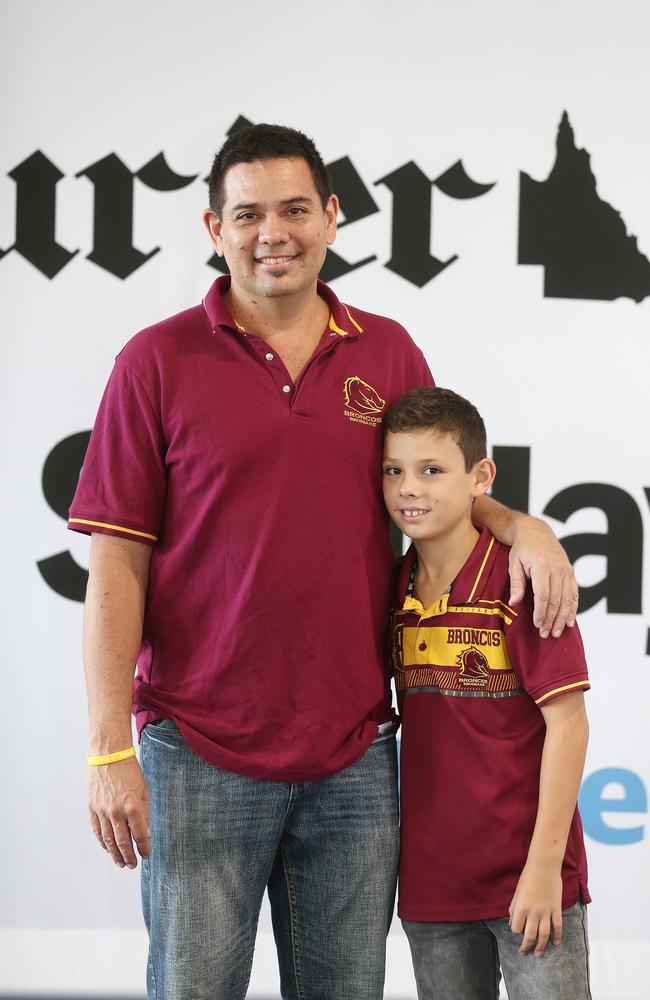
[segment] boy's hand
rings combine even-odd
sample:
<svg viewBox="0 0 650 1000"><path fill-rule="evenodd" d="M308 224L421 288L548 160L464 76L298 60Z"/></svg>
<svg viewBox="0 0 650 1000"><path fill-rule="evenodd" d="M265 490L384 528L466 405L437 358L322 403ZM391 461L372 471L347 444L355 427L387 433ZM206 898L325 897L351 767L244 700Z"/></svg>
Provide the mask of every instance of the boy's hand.
<svg viewBox="0 0 650 1000"><path fill-rule="evenodd" d="M573 568L563 548L548 526L536 518L521 515L516 522L514 530L514 539L510 555L510 573L511 585L510 604L515 604L523 599L528 577L531 581L534 597L534 624L543 639L551 635L559 638L565 626L571 627L575 624L578 602L578 589Z"/></svg>
<svg viewBox="0 0 650 1000"><path fill-rule="evenodd" d="M509 908L510 928L514 934L524 934L518 953L525 956L534 945L534 956L539 957L543 954L550 935L555 946L560 944L562 933L562 881L560 868L556 866L533 865L528 862L522 872Z"/></svg>

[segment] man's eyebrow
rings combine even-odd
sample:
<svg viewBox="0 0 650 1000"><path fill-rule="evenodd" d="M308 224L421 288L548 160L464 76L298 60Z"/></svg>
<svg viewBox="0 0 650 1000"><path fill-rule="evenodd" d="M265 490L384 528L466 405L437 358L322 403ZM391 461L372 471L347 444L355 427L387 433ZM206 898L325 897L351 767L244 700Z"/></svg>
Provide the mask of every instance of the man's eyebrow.
<svg viewBox="0 0 650 1000"><path fill-rule="evenodd" d="M282 199L279 203L282 207L291 204L300 203L312 205L315 201L309 196L299 194L286 199ZM237 203L229 210L234 213L241 211L251 211L258 210L263 207L261 203Z"/></svg>

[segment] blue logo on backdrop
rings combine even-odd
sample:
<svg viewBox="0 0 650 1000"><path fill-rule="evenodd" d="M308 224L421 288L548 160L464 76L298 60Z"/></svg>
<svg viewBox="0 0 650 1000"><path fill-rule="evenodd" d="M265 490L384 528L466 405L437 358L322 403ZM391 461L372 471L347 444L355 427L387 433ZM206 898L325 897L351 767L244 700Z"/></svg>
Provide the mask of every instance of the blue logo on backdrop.
<svg viewBox="0 0 650 1000"><path fill-rule="evenodd" d="M598 770L587 776L583 782L579 799L579 806L585 833L595 841L616 846L624 846L638 843L645 838L645 824L622 827L610 825L605 818L608 814L617 813L642 815L648 813L648 802L646 789L642 780L635 772L622 768L611 767Z"/></svg>

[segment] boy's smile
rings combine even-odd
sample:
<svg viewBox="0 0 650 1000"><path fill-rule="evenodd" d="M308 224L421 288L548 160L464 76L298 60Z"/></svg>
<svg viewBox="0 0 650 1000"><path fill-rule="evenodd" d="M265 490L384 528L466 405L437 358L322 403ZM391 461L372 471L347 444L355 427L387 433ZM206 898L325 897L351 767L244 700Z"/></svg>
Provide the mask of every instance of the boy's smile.
<svg viewBox="0 0 650 1000"><path fill-rule="evenodd" d="M385 439L383 469L383 489L385 502L391 517L404 533L415 540L428 540L447 536L460 526L471 523L471 509L474 498L485 490L481 473L482 462L478 463L468 472L465 467L465 459L453 435L432 429L418 429L410 432L388 432Z"/></svg>

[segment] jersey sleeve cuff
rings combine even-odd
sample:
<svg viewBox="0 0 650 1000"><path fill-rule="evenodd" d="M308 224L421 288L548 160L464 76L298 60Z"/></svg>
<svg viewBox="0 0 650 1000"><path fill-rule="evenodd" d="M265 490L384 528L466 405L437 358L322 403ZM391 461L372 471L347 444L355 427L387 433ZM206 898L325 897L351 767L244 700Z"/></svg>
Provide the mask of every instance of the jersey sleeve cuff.
<svg viewBox="0 0 650 1000"><path fill-rule="evenodd" d="M153 547L159 539L157 535L139 528L117 523L113 520L105 520L70 515L68 522L68 529L90 535L94 533L104 534L128 539L146 544Z"/></svg>
<svg viewBox="0 0 650 1000"><path fill-rule="evenodd" d="M578 680L559 685L554 687L550 690L542 693L534 698L535 703L539 706L560 695L574 691L583 690L588 690L590 687L590 682L588 678L583 678Z"/></svg>

